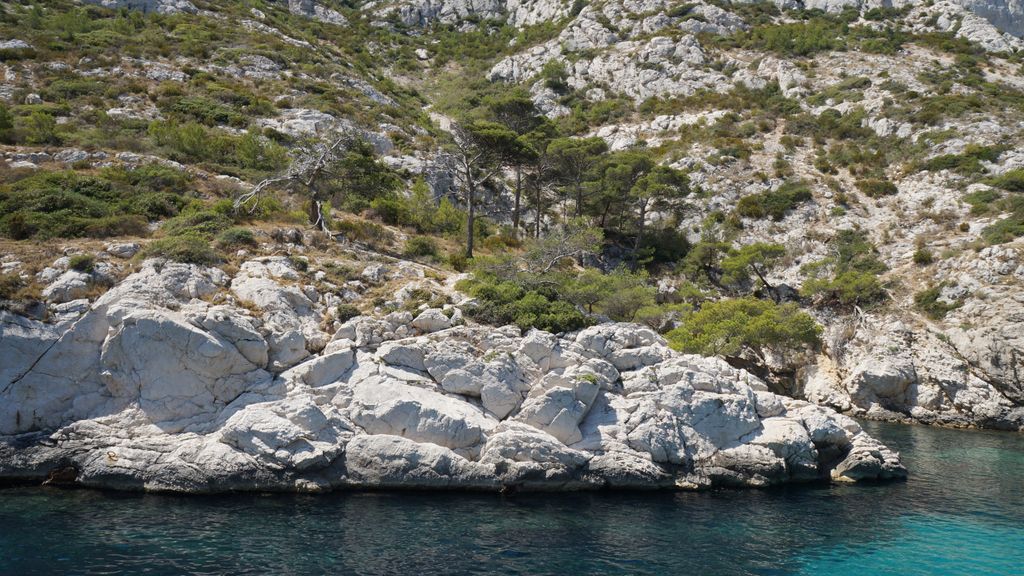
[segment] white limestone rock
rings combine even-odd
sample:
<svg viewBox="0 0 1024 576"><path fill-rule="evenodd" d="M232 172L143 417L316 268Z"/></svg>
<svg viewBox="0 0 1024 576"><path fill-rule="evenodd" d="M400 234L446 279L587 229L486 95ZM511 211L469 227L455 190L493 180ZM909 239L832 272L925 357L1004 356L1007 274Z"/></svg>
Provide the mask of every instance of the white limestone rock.
<svg viewBox="0 0 1024 576"><path fill-rule="evenodd" d="M672 487L690 489L719 485L756 486L831 478L842 481L904 476L898 456L866 435L855 422L828 409L773 395L760 380L719 360L675 354L651 329L629 324L604 324L560 337L545 332L463 325L431 332L406 311L380 318L358 317L342 325L324 351L308 346L328 312L295 284L304 278L283 257L244 262L232 279L219 269L150 260L94 302L67 307L67 319L51 326L0 312L0 354L16 361L0 365L0 480L41 481L57 470L82 485L120 489L207 492L242 490L321 491L346 487L390 487L547 490Z"/></svg>

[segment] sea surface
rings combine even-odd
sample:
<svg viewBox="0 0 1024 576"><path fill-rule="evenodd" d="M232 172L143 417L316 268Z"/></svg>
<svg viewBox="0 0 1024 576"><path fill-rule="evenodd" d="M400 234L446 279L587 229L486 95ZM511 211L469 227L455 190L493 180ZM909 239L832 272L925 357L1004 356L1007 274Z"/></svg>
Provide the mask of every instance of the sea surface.
<svg viewBox="0 0 1024 576"><path fill-rule="evenodd" d="M911 475L907 482L846 486L797 486L765 490L727 490L699 493L605 493L492 495L488 494L379 492L318 495L246 495L190 497L34 488L0 489L0 575L59 574L347 574L384 575L475 574L828 575L1024 575L1024 434L953 430L867 422L868 431L901 452Z"/></svg>

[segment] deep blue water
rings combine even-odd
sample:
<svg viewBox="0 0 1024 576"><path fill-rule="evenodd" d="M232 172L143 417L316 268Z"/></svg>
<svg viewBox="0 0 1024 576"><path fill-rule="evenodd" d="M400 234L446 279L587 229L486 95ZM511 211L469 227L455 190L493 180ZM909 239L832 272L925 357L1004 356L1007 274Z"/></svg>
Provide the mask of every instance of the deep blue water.
<svg viewBox="0 0 1024 576"><path fill-rule="evenodd" d="M912 476L906 483L856 486L804 486L746 491L511 495L424 493L341 493L325 495L254 495L187 497L32 488L0 489L0 574L560 574L586 574L939 575L1024 575L1024 435L867 423L868 430L901 452Z"/></svg>

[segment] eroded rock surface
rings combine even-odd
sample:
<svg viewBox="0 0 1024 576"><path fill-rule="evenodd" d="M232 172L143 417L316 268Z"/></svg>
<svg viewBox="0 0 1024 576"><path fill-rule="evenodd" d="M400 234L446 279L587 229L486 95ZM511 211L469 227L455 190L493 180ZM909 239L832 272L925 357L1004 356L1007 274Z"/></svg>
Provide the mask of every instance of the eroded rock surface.
<svg viewBox="0 0 1024 576"><path fill-rule="evenodd" d="M0 479L40 482L56 470L85 486L189 492L236 490L318 491L347 487L372 487L559 490L564 489L754 486L832 478L841 482L905 476L898 455L865 434L856 422L829 409L771 394L762 381L717 359L675 354L654 331L633 324L605 324L561 336L509 327L451 326L441 311L351 319L329 338L320 331L318 298L290 284L291 270L284 261L268 258L244 263L233 280L219 270L150 260L97 301L75 321L54 326L10 315L2 316L0 403Z"/></svg>

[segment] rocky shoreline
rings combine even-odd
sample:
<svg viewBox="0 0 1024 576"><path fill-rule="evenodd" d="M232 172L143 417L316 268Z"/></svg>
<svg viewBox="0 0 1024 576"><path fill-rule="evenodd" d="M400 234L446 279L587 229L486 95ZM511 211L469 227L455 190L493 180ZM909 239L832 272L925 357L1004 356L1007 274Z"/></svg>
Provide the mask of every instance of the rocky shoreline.
<svg viewBox="0 0 1024 576"><path fill-rule="evenodd" d="M197 493L250 490L317 492L350 488L460 489L493 491L675 488L696 489L720 486L766 486L790 482L875 480L906 477L898 455L865 433L855 421L832 410L771 393L762 381L717 359L677 354L652 330L633 324L603 324L560 337L543 332L464 325L457 308L396 312L380 318L360 316L343 323L324 320L315 292L289 281L289 271L277 259L247 261L232 279L219 269L149 260L80 314L48 324L1 312L0 357L14 359L0 372L0 479L6 482L44 482L102 488Z"/></svg>

